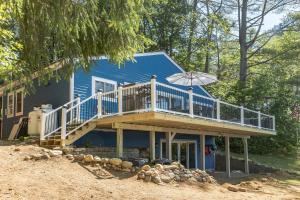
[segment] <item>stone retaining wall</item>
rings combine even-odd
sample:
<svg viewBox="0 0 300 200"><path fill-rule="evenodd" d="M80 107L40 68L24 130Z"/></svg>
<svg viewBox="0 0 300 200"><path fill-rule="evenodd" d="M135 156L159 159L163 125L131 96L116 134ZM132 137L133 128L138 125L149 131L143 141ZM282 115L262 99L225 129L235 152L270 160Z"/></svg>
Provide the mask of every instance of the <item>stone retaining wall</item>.
<svg viewBox="0 0 300 200"><path fill-rule="evenodd" d="M69 147L67 148L66 148L68 152L75 155L78 154L90 154L96 156L103 157L112 158L116 157L116 148L112 147L102 147L84 148L75 148ZM123 157L126 158L135 158L140 157L140 150L137 148L124 148L123 151Z"/></svg>

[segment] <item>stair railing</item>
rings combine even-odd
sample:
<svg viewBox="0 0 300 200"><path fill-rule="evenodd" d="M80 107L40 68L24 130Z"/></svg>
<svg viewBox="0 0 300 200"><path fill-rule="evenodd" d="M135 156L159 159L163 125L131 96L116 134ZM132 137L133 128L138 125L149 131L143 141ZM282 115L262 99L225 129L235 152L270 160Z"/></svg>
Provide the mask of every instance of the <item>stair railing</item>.
<svg viewBox="0 0 300 200"><path fill-rule="evenodd" d="M79 97L68 102L62 106L59 107L47 113L43 113L42 112L41 119L40 140L44 140L46 137L50 136L61 129L62 125L61 127L62 118L61 120L63 108L68 108L80 103L80 99Z"/></svg>
<svg viewBox="0 0 300 200"><path fill-rule="evenodd" d="M80 128L98 116L98 108L97 110L98 104L98 97L102 94L98 93L95 93L95 94L89 97L77 104L69 108L63 108L62 116L63 120L62 121L61 138L62 140L66 139L66 137Z"/></svg>

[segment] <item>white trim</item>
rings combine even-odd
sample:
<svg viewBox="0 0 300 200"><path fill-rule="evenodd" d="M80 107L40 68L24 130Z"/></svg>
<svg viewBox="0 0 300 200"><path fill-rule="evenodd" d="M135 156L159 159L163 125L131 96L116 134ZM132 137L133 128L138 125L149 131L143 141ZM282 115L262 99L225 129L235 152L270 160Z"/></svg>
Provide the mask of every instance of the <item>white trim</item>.
<svg viewBox="0 0 300 200"><path fill-rule="evenodd" d="M178 162L180 162L181 155L180 150L181 143L182 144L188 144L188 145L192 143L195 145L195 168L199 167L198 166L197 159L197 141L195 140L179 139L176 139L172 140L171 144L175 143L176 145L177 143L177 154L179 155L178 158ZM160 139L160 157L162 160L162 146L163 142L166 143L166 139ZM189 157L188 156L186 163L188 167L189 165ZM190 148L187 148L188 153L190 153Z"/></svg>
<svg viewBox="0 0 300 200"><path fill-rule="evenodd" d="M23 115L24 107L24 88L21 88L15 91L15 99L16 97L15 103L16 101L15 108L15 116L19 116ZM21 99L21 111L19 112L16 111L18 110L17 103L18 103L17 100L17 95L20 91L22 96Z"/></svg>
<svg viewBox="0 0 300 200"><path fill-rule="evenodd" d="M103 78L102 77L92 76L92 86L91 95L94 95L95 93L95 81L100 81L106 83L113 84L115 88L114 88L113 92L114 91L117 89L117 81L112 80ZM104 90L103 93L105 92Z"/></svg>
<svg viewBox="0 0 300 200"><path fill-rule="evenodd" d="M14 116L14 102L15 104L14 97L14 91L10 92L7 94L7 96L6 108L7 114L6 112L7 118L15 117ZM9 97L12 96L12 113L9 113Z"/></svg>

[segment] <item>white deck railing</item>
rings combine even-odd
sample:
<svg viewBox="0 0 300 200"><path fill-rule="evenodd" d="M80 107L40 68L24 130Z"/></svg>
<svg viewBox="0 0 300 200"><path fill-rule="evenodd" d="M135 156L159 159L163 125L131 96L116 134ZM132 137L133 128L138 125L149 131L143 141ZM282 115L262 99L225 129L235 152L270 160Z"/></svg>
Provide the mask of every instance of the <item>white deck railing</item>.
<svg viewBox="0 0 300 200"><path fill-rule="evenodd" d="M42 127L41 140L57 131L61 131L61 138L64 139L70 134L77 130L85 124L96 118L101 118L116 115L123 115L132 113L147 112L152 111L169 113L187 116L193 118L199 118L244 126L275 131L275 117L270 115L265 114L239 106L205 96L193 93L191 89L187 91L165 84L157 82L154 76L150 82L126 86L119 86L117 90L104 93L99 92L80 102L80 99L76 99L42 116Z"/></svg>

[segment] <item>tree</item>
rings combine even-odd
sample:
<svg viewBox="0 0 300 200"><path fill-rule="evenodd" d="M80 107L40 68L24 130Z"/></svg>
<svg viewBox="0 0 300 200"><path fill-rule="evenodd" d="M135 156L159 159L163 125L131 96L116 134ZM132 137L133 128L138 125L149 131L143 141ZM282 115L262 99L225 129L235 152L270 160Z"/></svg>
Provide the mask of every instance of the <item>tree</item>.
<svg viewBox="0 0 300 200"><path fill-rule="evenodd" d="M163 50L167 53L172 57L184 40L186 24L188 12L188 5L186 0L168 0L166 1L162 1L152 6L147 7L150 17L144 17L142 31L143 29L143 34L154 42L147 50L152 51Z"/></svg>
<svg viewBox="0 0 300 200"><path fill-rule="evenodd" d="M251 67L249 71L247 90L242 91L234 86L238 80L238 76L236 76L238 72L235 65L231 65L227 60L227 65L221 81L216 85L211 86L210 90L217 96L230 102L234 103L238 103L243 94L245 97L244 105L249 108L257 110L271 115L275 115L276 121L276 127L277 135L269 137L252 137L249 141L250 152L259 154L275 152L287 154L294 152L296 148L296 138L297 122L293 115L295 105L299 105L300 101L293 89L293 80L300 76L300 70L299 66L300 58L300 32L296 32L293 28L281 35L274 36L261 51L265 54L263 59L271 59L266 63ZM242 152L243 147L241 141L237 139L233 139L231 146L232 150L236 152ZM232 60L238 60L239 56L230 57L233 52L226 52L226 57L223 56L222 60L228 57ZM221 141L220 145L225 144Z"/></svg>
<svg viewBox="0 0 300 200"><path fill-rule="evenodd" d="M17 72L17 68L16 70L15 65L17 61L17 57L18 52L22 49L22 45L18 42L16 38L16 34L14 31L14 20L13 20L11 15L12 11L8 6L1 1L0 2L0 77L3 81L11 79L12 74Z"/></svg>
<svg viewBox="0 0 300 200"><path fill-rule="evenodd" d="M281 25L270 31L261 31L264 24L264 20L267 15L272 12L278 11L283 8L287 6L291 6L298 2L291 0L274 0L270 1L266 0L258 1L242 0L238 0L233 2L232 7L237 8L238 37L239 43L240 56L239 69L239 78L241 90L242 89L246 88L248 72L249 68L256 65L262 64L261 61L255 63L249 64L249 60L257 55L260 51L270 40L273 36L284 30L289 27L293 23L289 22Z"/></svg>
<svg viewBox="0 0 300 200"><path fill-rule="evenodd" d="M25 62L19 66L24 74L28 76L34 72L38 73L42 75L48 71L44 68L55 61L63 60L65 64L65 77L69 76L74 69L73 66L81 66L88 70L90 57L105 55L114 62L120 64L127 59L133 59L133 55L138 51L143 51L145 46L151 41L139 33L140 23L143 16L147 14L143 4L146 2L139 0L130 0L126 1L114 0L84 0L80 1L68 0L61 1L43 0L13 0L9 5L14 9L15 17L17 21L19 38L23 48L19 55L19 59ZM149 4L153 1L146 1Z"/></svg>

